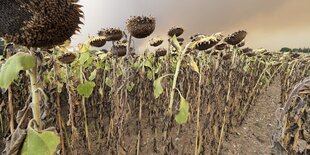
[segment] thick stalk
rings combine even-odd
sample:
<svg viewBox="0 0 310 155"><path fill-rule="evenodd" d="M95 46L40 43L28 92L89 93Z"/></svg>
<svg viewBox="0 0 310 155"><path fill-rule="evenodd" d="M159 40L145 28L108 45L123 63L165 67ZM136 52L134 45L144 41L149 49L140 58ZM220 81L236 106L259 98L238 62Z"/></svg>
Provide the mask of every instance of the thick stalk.
<svg viewBox="0 0 310 155"><path fill-rule="evenodd" d="M11 86L9 86L8 91L8 104L9 108L10 120L10 131L12 135L14 132L14 117L13 102L13 98Z"/></svg>
<svg viewBox="0 0 310 155"><path fill-rule="evenodd" d="M10 118L10 131L12 135L14 132L14 115L13 100L12 88L10 85L8 88L8 103ZM6 53L6 58L8 59L11 55L11 54L13 51L6 50L5 55Z"/></svg>
<svg viewBox="0 0 310 155"><path fill-rule="evenodd" d="M130 54L130 48L132 39L132 35L130 33L129 36L127 46L127 51L126 53L127 59Z"/></svg>
<svg viewBox="0 0 310 155"><path fill-rule="evenodd" d="M189 45L189 43L179 56L178 61L177 63L175 72L173 81L172 86L170 97L170 100L168 109L168 113L171 117L172 116L172 112L174 97L177 81L177 80L181 66L182 61L185 55ZM180 53L180 49L178 49L179 51Z"/></svg>
<svg viewBox="0 0 310 155"><path fill-rule="evenodd" d="M32 55L36 58L35 61L35 67L33 67L29 72L28 70L28 74L30 78L31 87L32 103L32 112L34 120L36 121L38 130L41 130L42 128L41 118L40 103L40 95L38 90L37 81L37 59L33 52Z"/></svg>
<svg viewBox="0 0 310 155"><path fill-rule="evenodd" d="M217 155L221 154L220 153L220 151L222 143L225 133L224 130L225 132L226 119L227 107L225 107L225 109L223 121L221 130L219 142L217 150Z"/></svg>
<svg viewBox="0 0 310 155"><path fill-rule="evenodd" d="M58 124L60 133L61 145L61 151L63 155L64 155L66 151L65 150L64 136L63 131L62 118L61 114L60 101L60 95L57 89L56 94L56 102L57 110ZM59 64L56 62L54 62L54 71L55 85L57 86L58 79L58 75L60 75L58 71L59 69ZM54 60L56 60L56 57L54 57Z"/></svg>
<svg viewBox="0 0 310 155"><path fill-rule="evenodd" d="M86 101L86 99L83 95L82 100L82 107L84 116L85 126L85 131L87 142L89 152L90 150L91 152L91 145L89 137L89 133L87 119L87 115L85 103ZM80 69L80 82L82 83L84 82L83 75L83 70L81 66Z"/></svg>
<svg viewBox="0 0 310 155"><path fill-rule="evenodd" d="M73 133L74 131L75 126L74 115L74 105L72 101L72 96L70 88L71 83L70 82L70 67L67 63L66 68L66 87L68 96L69 112L69 119L72 130Z"/></svg>
<svg viewBox="0 0 310 155"><path fill-rule="evenodd" d="M201 136L200 132L201 134L200 127L200 112L201 96L201 74L199 74L199 83L198 94L197 107L197 111L196 120L197 118L196 127L196 140L195 155L199 155L200 149L200 138L201 138L200 134Z"/></svg>
<svg viewBox="0 0 310 155"><path fill-rule="evenodd" d="M140 150L141 136L141 128L142 118L142 114L143 100L141 99L143 99L141 95L140 96L140 101L139 116L139 125L138 129L139 127L138 135L137 150L136 155L139 155L140 154Z"/></svg>

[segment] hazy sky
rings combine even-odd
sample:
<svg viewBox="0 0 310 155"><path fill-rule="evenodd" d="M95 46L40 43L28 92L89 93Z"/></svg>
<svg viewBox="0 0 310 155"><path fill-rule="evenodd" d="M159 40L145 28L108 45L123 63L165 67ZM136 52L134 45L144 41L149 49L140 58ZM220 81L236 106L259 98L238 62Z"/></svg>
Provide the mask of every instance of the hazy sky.
<svg viewBox="0 0 310 155"><path fill-rule="evenodd" d="M217 32L221 32L228 34L241 29L248 31L248 34L246 42L248 46L255 48L263 47L271 50L275 50L284 46L293 47L310 47L310 0L80 0L80 3L84 6L83 9L85 15L84 24L81 29L81 33L72 37L75 44L84 41L90 35L96 35L99 29L109 27L117 27L124 29L127 18L134 15L151 15L155 17L157 22L156 30L152 36L165 36L169 28L173 26L182 26L185 30L184 38L188 38L192 34L200 33L209 34Z"/></svg>

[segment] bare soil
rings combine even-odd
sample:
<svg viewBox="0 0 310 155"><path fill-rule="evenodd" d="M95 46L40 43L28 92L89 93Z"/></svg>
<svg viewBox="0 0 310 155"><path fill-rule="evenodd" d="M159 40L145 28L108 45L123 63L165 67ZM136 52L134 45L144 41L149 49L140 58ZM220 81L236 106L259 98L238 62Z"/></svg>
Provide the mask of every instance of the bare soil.
<svg viewBox="0 0 310 155"><path fill-rule="evenodd" d="M252 106L243 124L237 128L233 129L231 133L227 133L227 137L223 145L221 153L223 155L265 155L272 154L272 143L271 139L274 132L276 128L276 122L275 113L276 109L280 106L281 89L281 85L280 80L276 79L266 90L259 95L256 104Z"/></svg>

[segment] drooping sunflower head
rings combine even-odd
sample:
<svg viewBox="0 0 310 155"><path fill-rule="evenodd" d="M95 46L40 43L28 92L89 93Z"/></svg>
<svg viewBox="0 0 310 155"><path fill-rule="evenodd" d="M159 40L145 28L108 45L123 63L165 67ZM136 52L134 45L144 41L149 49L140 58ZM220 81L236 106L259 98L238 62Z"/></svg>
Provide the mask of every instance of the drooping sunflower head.
<svg viewBox="0 0 310 155"><path fill-rule="evenodd" d="M107 29L103 29L98 32L99 37L100 36L102 36L106 37L106 40L109 41L117 41L121 40L123 36L123 32L118 28L105 28Z"/></svg>
<svg viewBox="0 0 310 155"><path fill-rule="evenodd" d="M127 28L129 32L133 37L138 38L145 38L152 34L154 32L156 24L155 18L150 16L132 16L134 17L130 17L127 22Z"/></svg>
<svg viewBox="0 0 310 155"><path fill-rule="evenodd" d="M58 57L58 60L63 63L66 64L71 64L76 59L76 55L74 53L70 52L68 53L62 54L62 55Z"/></svg>
<svg viewBox="0 0 310 155"><path fill-rule="evenodd" d="M63 44L67 40L80 29L79 24L82 24L81 19L83 16L81 9L81 5L76 4L75 1L69 0L43 0L34 2L29 0L25 1L17 0L3 0L1 4L0 15L1 19L9 19L7 23L0 27L0 31L3 31L4 37L7 41L11 42L28 47L33 47L50 48L54 46ZM8 8L4 8L6 5Z"/></svg>
<svg viewBox="0 0 310 155"><path fill-rule="evenodd" d="M209 36L204 36L200 35L197 37L193 39L195 39L198 41L194 41L193 44L194 48L201 51L203 50L207 50L211 48L217 44L221 41L223 37L222 33L215 33L217 34L213 34Z"/></svg>
<svg viewBox="0 0 310 155"><path fill-rule="evenodd" d="M150 42L150 46L156 47L162 44L163 43L163 39L162 39L158 37L156 37L152 38L149 42Z"/></svg>
<svg viewBox="0 0 310 155"><path fill-rule="evenodd" d="M175 35L177 37L178 37L184 33L184 29L180 27L173 27L168 31L168 35L171 37L173 37Z"/></svg>
<svg viewBox="0 0 310 155"><path fill-rule="evenodd" d="M243 30L242 30L235 32L231 34L224 39L225 42L231 45L236 45L243 41L245 38L247 34L247 32Z"/></svg>

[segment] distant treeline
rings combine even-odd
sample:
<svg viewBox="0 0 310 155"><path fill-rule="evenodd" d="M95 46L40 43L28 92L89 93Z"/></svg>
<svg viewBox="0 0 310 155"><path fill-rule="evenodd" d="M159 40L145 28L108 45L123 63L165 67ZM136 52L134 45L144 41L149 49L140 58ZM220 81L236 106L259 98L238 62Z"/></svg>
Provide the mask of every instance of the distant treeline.
<svg viewBox="0 0 310 155"><path fill-rule="evenodd" d="M310 48L294 48L292 49L287 47L283 47L283 49L282 47L280 51L283 52L299 52L306 53L310 53Z"/></svg>

